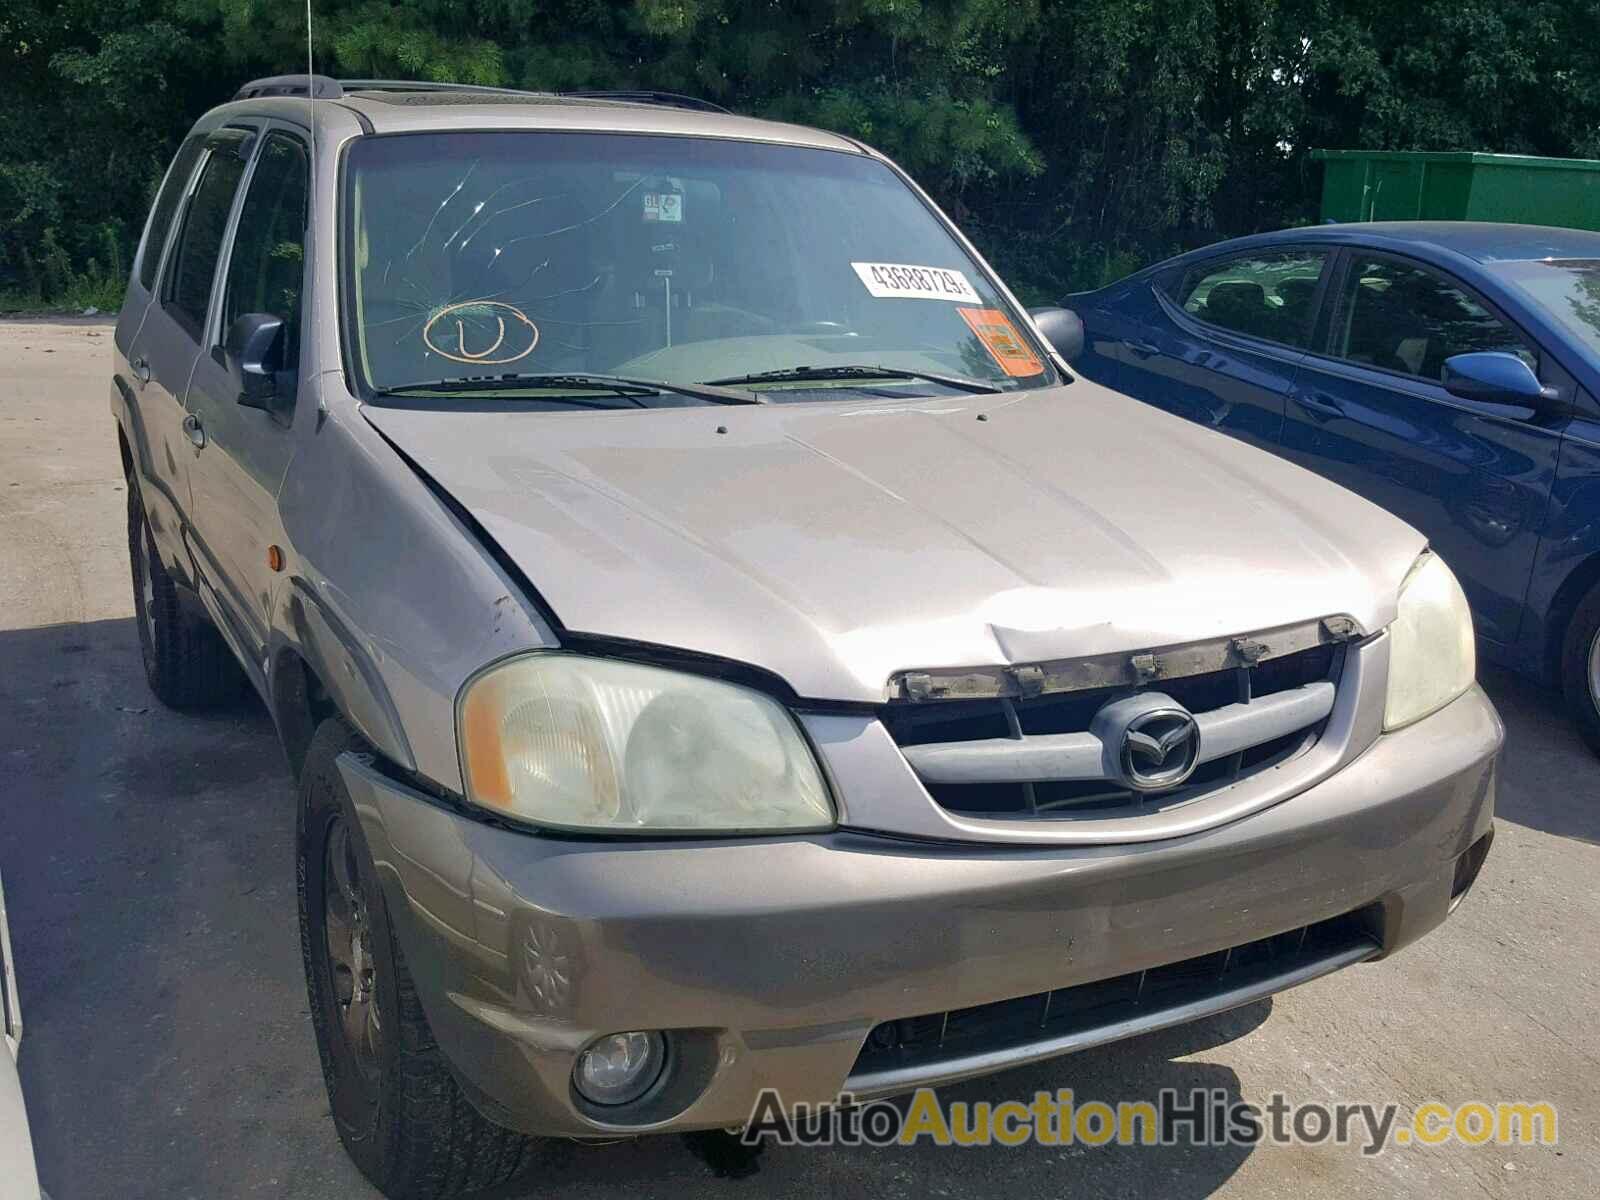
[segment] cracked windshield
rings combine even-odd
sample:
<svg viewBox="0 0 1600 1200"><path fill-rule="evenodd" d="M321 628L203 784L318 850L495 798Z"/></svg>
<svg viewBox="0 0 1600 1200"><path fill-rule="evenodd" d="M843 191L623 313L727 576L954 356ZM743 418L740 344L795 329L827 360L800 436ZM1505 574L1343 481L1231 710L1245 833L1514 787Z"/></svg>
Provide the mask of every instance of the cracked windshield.
<svg viewBox="0 0 1600 1200"><path fill-rule="evenodd" d="M351 149L348 176L351 355L367 395L449 405L492 393L496 401L582 396L589 407L955 394L1040 386L1052 380L1043 349L956 241L891 169L865 156L817 149L673 137L514 132L364 138Z"/></svg>

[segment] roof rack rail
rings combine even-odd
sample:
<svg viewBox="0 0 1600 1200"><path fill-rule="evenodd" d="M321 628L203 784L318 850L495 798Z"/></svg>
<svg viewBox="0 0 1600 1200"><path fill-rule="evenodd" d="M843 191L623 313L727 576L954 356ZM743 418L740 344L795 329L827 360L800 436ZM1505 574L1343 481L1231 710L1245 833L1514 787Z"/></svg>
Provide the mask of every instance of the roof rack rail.
<svg viewBox="0 0 1600 1200"><path fill-rule="evenodd" d="M251 81L242 86L233 96L234 100L276 96L307 96L320 99L337 99L343 95L344 91L339 81L324 75L307 75L302 73L267 77Z"/></svg>
<svg viewBox="0 0 1600 1200"><path fill-rule="evenodd" d="M731 110L708 100L676 93L652 90L586 90L565 90L557 94L565 97L608 100L650 104L731 115Z"/></svg>
<svg viewBox="0 0 1600 1200"><path fill-rule="evenodd" d="M697 111L727 114L731 111L711 101L676 93L653 90L615 90L593 89L563 91L557 93L462 83L381 79L335 79L322 75L288 74L249 81L235 93L233 100L278 96L308 96L319 99L337 99L353 91L429 92L474 93L603 100L657 105Z"/></svg>
<svg viewBox="0 0 1600 1200"><path fill-rule="evenodd" d="M415 81L384 79L346 79L339 81L344 91L452 92L527 95L534 96L551 94L511 88L483 85L433 81Z"/></svg>

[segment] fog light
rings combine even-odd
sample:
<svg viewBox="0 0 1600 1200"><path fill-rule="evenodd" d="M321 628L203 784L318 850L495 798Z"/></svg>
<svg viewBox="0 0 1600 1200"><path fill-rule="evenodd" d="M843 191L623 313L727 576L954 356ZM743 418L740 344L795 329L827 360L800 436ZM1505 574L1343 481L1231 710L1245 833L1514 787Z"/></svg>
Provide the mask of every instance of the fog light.
<svg viewBox="0 0 1600 1200"><path fill-rule="evenodd" d="M580 1053L574 1072L574 1083L581 1096L594 1103L604 1105L622 1105L636 1100L647 1092L660 1076L666 1060L665 1041L660 1033L635 1031L607 1035L597 1039Z"/></svg>

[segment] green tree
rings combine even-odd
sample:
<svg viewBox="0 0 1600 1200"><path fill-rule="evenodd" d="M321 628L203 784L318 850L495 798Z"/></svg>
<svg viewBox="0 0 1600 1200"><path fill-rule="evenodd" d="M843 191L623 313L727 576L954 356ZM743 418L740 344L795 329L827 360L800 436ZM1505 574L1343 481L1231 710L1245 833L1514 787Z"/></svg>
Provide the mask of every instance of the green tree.
<svg viewBox="0 0 1600 1200"><path fill-rule="evenodd" d="M926 186L1030 300L1100 283L1154 256L1228 235L1314 219L1321 179L1311 148L1481 149L1600 158L1600 0L1425 0L1403 7L1377 0L672 0L314 0L316 69L341 77L408 77L545 89L648 87L706 96L738 111L829 127L882 148ZM0 76L9 86L0 114L0 291L49 301L121 280L156 181L189 122L252 76L305 70L304 8L282 0L12 0L0 13Z"/></svg>

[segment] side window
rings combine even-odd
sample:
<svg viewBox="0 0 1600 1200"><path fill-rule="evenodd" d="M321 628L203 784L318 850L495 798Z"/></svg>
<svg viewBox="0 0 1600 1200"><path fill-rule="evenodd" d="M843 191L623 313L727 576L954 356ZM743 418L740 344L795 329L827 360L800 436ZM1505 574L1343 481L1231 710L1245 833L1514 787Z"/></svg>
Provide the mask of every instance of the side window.
<svg viewBox="0 0 1600 1200"><path fill-rule="evenodd" d="M233 198L245 165L242 159L228 149L214 149L207 159L193 197L185 214L180 234L167 273L164 305L192 336L199 337L207 309L212 283Z"/></svg>
<svg viewBox="0 0 1600 1200"><path fill-rule="evenodd" d="M139 283L147 291L154 289L156 273L174 216L183 196L203 146L203 137L192 134L180 147L170 167L153 206L148 223L138 270Z"/></svg>
<svg viewBox="0 0 1600 1200"><path fill-rule="evenodd" d="M1514 352L1537 371L1537 357L1520 337L1463 289L1431 271L1390 260L1354 258L1343 286L1334 335L1333 354L1347 360L1436 382L1441 380L1444 361L1455 354L1482 351Z"/></svg>
<svg viewBox="0 0 1600 1200"><path fill-rule="evenodd" d="M1191 270L1180 283L1177 298L1185 312L1199 320L1230 331L1297 347L1308 345L1316 287L1329 255L1323 250L1283 252L1262 252L1204 264Z"/></svg>
<svg viewBox="0 0 1600 1200"><path fill-rule="evenodd" d="M241 209L224 289L221 328L223 336L238 316L250 313L266 313L283 318L286 327L285 366L297 362L309 176L307 150L299 140L287 134L273 133L264 142Z"/></svg>

